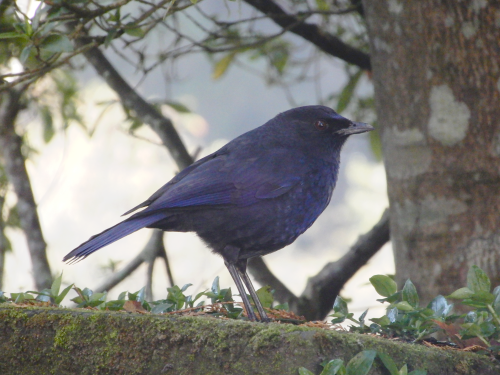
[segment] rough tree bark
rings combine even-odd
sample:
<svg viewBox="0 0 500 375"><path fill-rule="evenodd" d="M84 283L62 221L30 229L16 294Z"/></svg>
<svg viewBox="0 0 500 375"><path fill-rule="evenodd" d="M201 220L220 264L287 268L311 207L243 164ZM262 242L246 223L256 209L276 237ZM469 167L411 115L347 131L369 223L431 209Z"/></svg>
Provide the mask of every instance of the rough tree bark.
<svg viewBox="0 0 500 375"><path fill-rule="evenodd" d="M496 285L500 284L500 91L500 49L498 45L500 38L500 3L496 1L363 1L369 31L376 101L386 167L391 211L391 235L395 253L397 278L399 282L409 277L418 286L424 299L450 292L464 284L469 266L475 264L484 269Z"/></svg>

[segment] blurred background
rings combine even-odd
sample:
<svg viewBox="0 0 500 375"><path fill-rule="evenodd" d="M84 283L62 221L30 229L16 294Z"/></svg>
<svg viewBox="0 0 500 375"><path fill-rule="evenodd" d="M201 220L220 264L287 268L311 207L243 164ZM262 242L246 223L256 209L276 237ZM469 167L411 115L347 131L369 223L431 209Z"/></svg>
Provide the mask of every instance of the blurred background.
<svg viewBox="0 0 500 375"><path fill-rule="evenodd" d="M280 74L276 61L261 51L245 52L230 58L230 64L223 61L228 54L182 53L159 62L162 49L180 50L183 42L199 39L213 23L211 17L228 22L256 17L255 11L242 2L206 0L182 12L166 27L156 27L129 49L130 41L117 40L104 49L105 55L132 87L149 102L156 103L164 115L171 119L190 153L201 157L215 151L233 138L264 123L282 111L301 105L324 104L336 109L341 106L345 117L371 123L375 120L374 113L362 104L373 96L371 81L368 76L321 52L299 37L286 33L279 40L286 48L286 67ZM118 102L118 97L83 58L77 56L72 63L71 75L60 71L58 79L74 89L73 101L79 118L68 126L60 116L53 114L53 134L47 143L47 121L36 111L23 111L17 123L30 150L27 166L47 247L47 254L53 275L63 274L63 283L92 288L104 282L116 270L128 263L144 246L150 236L150 230L143 229L107 247L74 266L62 263L63 256L82 242L121 220L120 215L147 198L176 174L178 168L156 134L147 126L136 127ZM293 244L264 258L271 271L296 295L301 294L309 277L317 274L326 263L339 259L361 235L373 227L388 205L385 173L376 144L367 134L349 138L343 152L340 177L330 205L311 228ZM192 283L191 294L208 289L217 275L223 288L234 285L221 259L210 252L194 234L166 233L165 241L175 283L181 285ZM346 284L341 295L353 299L349 309L357 314L369 307L377 307L377 295L367 279L374 274L394 274L394 266L391 247L388 243ZM7 292L34 290L30 258L25 238L20 229L8 226L5 231L13 250L6 253L3 290ZM328 27L341 27L354 38L365 30L362 21L354 15L334 20L318 13L309 19ZM112 299L125 290L135 292L146 284L146 265L143 265L109 293ZM60 105L60 96L50 94L55 82L45 78L36 84L40 100L53 109ZM156 264L153 283L154 299L164 298L169 285L164 268ZM252 23L253 34L271 35L280 31L271 21L263 19ZM40 2L18 0L17 5L29 17L33 17ZM23 70L23 64L13 57L3 71L18 72ZM132 18L143 11L141 3L132 2L127 10ZM14 206L17 198L11 190L6 193L6 207ZM181 42L175 40L180 34L186 36ZM351 94L346 105L346 88ZM347 4L332 2L339 8Z"/></svg>

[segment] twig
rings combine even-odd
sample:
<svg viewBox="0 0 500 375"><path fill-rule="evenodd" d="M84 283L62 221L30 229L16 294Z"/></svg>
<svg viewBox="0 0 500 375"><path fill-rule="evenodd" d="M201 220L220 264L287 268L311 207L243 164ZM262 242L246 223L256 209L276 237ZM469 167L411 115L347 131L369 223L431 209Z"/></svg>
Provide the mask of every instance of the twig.
<svg viewBox="0 0 500 375"><path fill-rule="evenodd" d="M341 59L359 67L370 72L371 66L369 55L348 45L336 37L320 29L317 25L301 22L298 18L283 11L281 7L271 0L243 0L247 3L267 15L277 24L283 28L287 28L291 26L290 31L315 45L324 52L330 55Z"/></svg>
<svg viewBox="0 0 500 375"><path fill-rule="evenodd" d="M140 96L119 74L99 49L94 47L83 53L87 59L94 67L98 73L118 95L123 105L134 111L137 118L150 126L155 131L169 151L180 170L181 170L192 164L193 160L189 154L173 125L170 119L166 118ZM83 39L77 39L76 44L81 47L86 44Z"/></svg>
<svg viewBox="0 0 500 375"><path fill-rule="evenodd" d="M107 280L105 282L95 289L95 292L102 292L111 290L111 289L122 281L138 268L142 263L151 259L158 253L158 249L162 244L162 239L163 233L156 229L144 248L132 261L123 268L115 273Z"/></svg>

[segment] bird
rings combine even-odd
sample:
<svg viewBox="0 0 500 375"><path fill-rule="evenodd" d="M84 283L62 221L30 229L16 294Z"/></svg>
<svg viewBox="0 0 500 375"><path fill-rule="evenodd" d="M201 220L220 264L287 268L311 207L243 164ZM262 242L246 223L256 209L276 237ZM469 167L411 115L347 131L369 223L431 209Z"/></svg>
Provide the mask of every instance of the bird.
<svg viewBox="0 0 500 375"><path fill-rule="evenodd" d="M373 130L371 125L349 120L328 107L319 105L312 105L294 108L280 113L263 125L241 135L213 153L195 162L180 172L142 203L127 211L124 215L134 214L116 225L92 237L67 254L62 260L71 263L84 259L92 253L142 228L156 228L164 231L185 232L195 232L213 252L220 255L235 283L250 321L258 320L245 291L245 285L263 322L270 322L246 271L248 259L277 251L292 243L313 224L329 203L338 178L341 150L348 136Z"/></svg>

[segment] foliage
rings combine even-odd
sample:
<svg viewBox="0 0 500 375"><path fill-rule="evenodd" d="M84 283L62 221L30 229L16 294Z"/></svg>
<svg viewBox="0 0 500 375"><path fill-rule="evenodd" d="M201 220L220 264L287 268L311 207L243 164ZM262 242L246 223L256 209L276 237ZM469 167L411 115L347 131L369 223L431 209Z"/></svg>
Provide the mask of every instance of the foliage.
<svg viewBox="0 0 500 375"><path fill-rule="evenodd" d="M368 374L373 364L376 357L378 357L381 362L391 375L425 375L428 373L424 370L415 370L408 373L408 369L406 364L402 366L399 370L391 357L384 353L371 350L366 350L356 354L345 366L342 359L337 359L325 361L321 364L323 369L320 375L364 375ZM299 375L315 375L310 371L303 367L298 369Z"/></svg>
<svg viewBox="0 0 500 375"><path fill-rule="evenodd" d="M385 337L395 337L406 340L420 341L439 331L462 347L466 345L465 340L473 338L481 340L484 344L484 351L499 356L500 352L498 341L500 337L500 286L491 290L491 284L487 275L478 266L472 266L468 273L467 286L456 291L447 297L437 296L425 307L420 306L418 293L412 282L408 280L399 292L392 277L385 275L376 275L370 278L370 282L382 297L377 301L389 304L385 315L379 318L371 318L372 324L368 325L365 321L367 310L356 320L348 310L346 301L340 296L335 300L331 323L336 324L349 320L355 324L349 327L351 332L376 334ZM138 312L159 314L179 312L192 314L203 313L235 319L246 319L242 314L243 310L235 302L230 288L221 289L216 276L210 289L190 296L185 293L192 284L187 284L181 287L175 285L167 289L167 295L165 299L149 302L145 300L145 287L134 293L122 292L116 300L107 301L107 293L95 293L87 288L82 289L74 287L78 295L71 300L80 308L92 308L102 310ZM335 359L323 362L321 375L367 375L377 357L391 375L425 375L427 371L421 370L410 371L405 363L400 369L386 353L370 350L366 350L357 354L346 365L342 359ZM33 304L50 304L59 306L74 285L69 285L61 291L62 273L53 283L50 289L45 289L39 292L11 293L9 298L5 293L0 291L0 303ZM269 287L263 287L256 292L267 310L274 305L273 294ZM452 314L453 305L447 299L460 300L463 305L473 307L471 311L461 314ZM314 373L305 368L299 368L299 375L309 375ZM288 306L280 305L273 308L288 310ZM211 304L206 305L207 299Z"/></svg>
<svg viewBox="0 0 500 375"><path fill-rule="evenodd" d="M72 284L65 287L61 292L62 274L54 280L50 289L45 289L41 291L30 291L22 293L11 293L9 298L4 292L0 291L0 303L9 303L37 305L38 304L59 306L73 286L78 296L70 300L75 303L77 308L93 308L101 310L143 312L149 312L157 314L185 311L193 313L206 313L217 316L221 315L234 319L247 319L242 315L243 309L234 301L231 288L221 289L219 285L219 277L215 277L210 290L187 296L186 291L192 284L187 284L181 287L175 285L167 289L167 298L149 302L145 300L145 287L134 293L122 291L116 300L107 301L107 292L101 293L95 293L88 288L80 289ZM264 307L271 308L273 304L272 293L268 287L259 288L257 293L263 302ZM288 310L287 304L274 306L274 309ZM200 299L206 297L205 301ZM208 300L210 304L206 305Z"/></svg>
<svg viewBox="0 0 500 375"><path fill-rule="evenodd" d="M440 295L436 297L425 307L420 306L417 290L411 281L407 280L402 290L397 291L396 283L391 277L384 275L376 275L369 279L376 290L383 298L377 301L389 304L385 315L379 318L371 318L372 324L368 326L365 321L366 311L356 320L348 310L347 305L340 296L335 300L331 323L339 323L349 320L355 324L349 327L352 332L377 334L387 337L397 337L413 341L419 341L438 331L446 335L448 339L462 347L466 345L465 340L475 338L481 340L485 348L496 355L500 355L500 347L497 343L500 339L500 287L496 287L491 291L490 281L485 272L476 266L472 266L469 270L467 278L467 287L459 289L445 298ZM446 299L458 300L463 305L474 308L470 311L462 314L452 314L453 304Z"/></svg>

